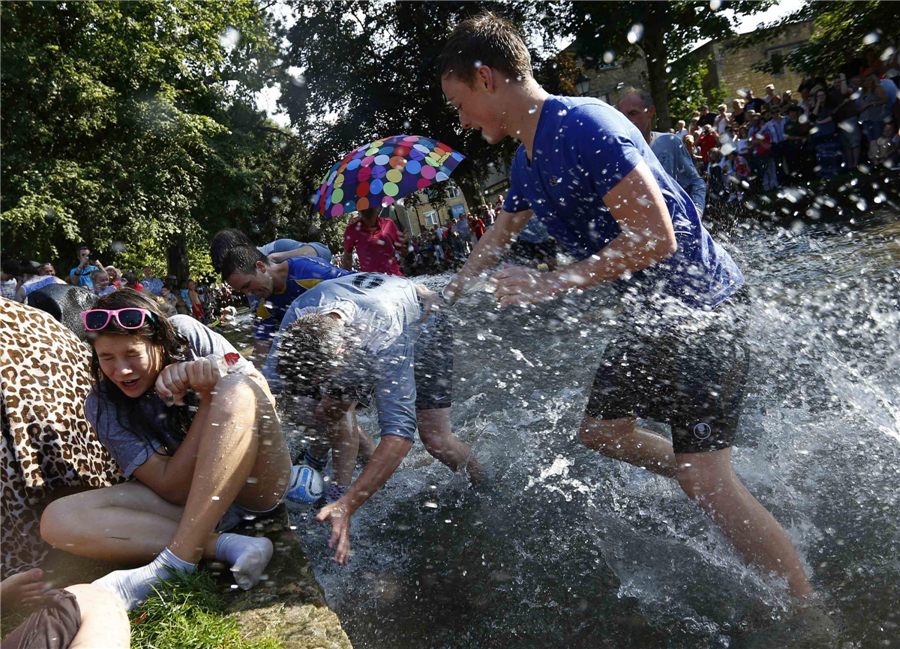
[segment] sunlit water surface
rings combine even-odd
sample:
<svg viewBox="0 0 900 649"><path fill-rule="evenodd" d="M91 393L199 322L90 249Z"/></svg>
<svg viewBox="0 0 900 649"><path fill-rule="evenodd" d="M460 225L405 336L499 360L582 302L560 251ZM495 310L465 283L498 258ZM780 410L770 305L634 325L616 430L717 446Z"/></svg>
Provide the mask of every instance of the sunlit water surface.
<svg viewBox="0 0 900 649"><path fill-rule="evenodd" d="M598 358L616 325L611 294L601 291L590 297L591 308L546 305L534 311L496 309L490 293L474 293L455 307L454 429L493 471L490 489L476 493L417 444L391 480L353 517L352 562L344 568L331 563L327 527L293 516L325 593L356 648L547 647L683 648L768 646L767 634L787 628L790 604L781 586L745 566L702 512L684 496L676 483L582 448L576 436ZM857 223L808 226L765 232L741 229L726 243L746 274L755 306L747 337L756 357L733 455L736 471L750 490L786 527L831 617L841 628L841 648L900 647L900 488L900 220L886 212ZM366 429L378 431L373 413L360 417ZM430 286L440 287L450 276L425 278Z"/></svg>

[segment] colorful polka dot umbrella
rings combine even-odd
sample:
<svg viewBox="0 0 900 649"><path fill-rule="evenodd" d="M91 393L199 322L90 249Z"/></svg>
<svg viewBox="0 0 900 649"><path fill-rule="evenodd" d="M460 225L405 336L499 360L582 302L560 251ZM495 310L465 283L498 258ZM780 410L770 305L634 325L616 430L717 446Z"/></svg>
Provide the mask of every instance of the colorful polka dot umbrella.
<svg viewBox="0 0 900 649"><path fill-rule="evenodd" d="M330 169L313 199L313 203L320 213L328 218L372 207L387 206L404 197L438 182L447 180L464 156L447 145L436 140L420 136L397 135L371 142L352 151Z"/></svg>

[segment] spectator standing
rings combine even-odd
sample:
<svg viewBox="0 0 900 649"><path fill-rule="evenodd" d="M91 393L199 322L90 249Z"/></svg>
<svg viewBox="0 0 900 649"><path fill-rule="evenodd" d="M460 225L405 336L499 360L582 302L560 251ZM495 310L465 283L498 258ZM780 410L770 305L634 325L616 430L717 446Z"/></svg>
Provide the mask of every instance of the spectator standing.
<svg viewBox="0 0 900 649"><path fill-rule="evenodd" d="M784 128L786 141L786 151L785 160L788 174L795 177L802 175L802 161L804 157L804 151L806 139L804 128L799 119L803 112L803 108L798 105L793 105L788 110L788 120L785 124Z"/></svg>
<svg viewBox="0 0 900 649"><path fill-rule="evenodd" d="M54 267L50 262L46 262L41 265L39 271L39 276L45 276L49 275L56 276L56 272Z"/></svg>
<svg viewBox="0 0 900 649"><path fill-rule="evenodd" d="M640 132L667 174L677 182L691 198L701 216L705 208L706 198L706 186L696 169L693 159L680 138L673 134L654 132L651 127L655 109L652 98L649 93L640 91L634 88L629 88L619 102L617 107Z"/></svg>
<svg viewBox="0 0 900 649"><path fill-rule="evenodd" d="M708 184L707 197L707 204L718 204L727 201L727 194L723 169L724 165L724 160L720 149L717 147L709 150L709 163L707 169Z"/></svg>
<svg viewBox="0 0 900 649"><path fill-rule="evenodd" d="M816 156L818 177L822 179L836 177L840 172L840 166L842 158L839 140L836 131L836 124L833 118L833 110L828 98L828 94L823 87L816 91L815 102L809 118L813 126L811 132Z"/></svg>
<svg viewBox="0 0 900 649"><path fill-rule="evenodd" d="M776 99L780 100L775 92L775 88L773 84L767 84L765 88L765 96L763 97L763 101L770 106L777 106L779 103L774 103Z"/></svg>
<svg viewBox="0 0 900 649"><path fill-rule="evenodd" d="M683 142L683 138L690 134L687 128L684 120L678 120L676 123L675 134L678 139Z"/></svg>
<svg viewBox="0 0 900 649"><path fill-rule="evenodd" d="M469 225L471 240L473 246L484 236L485 230L485 226L483 220L474 214L469 217Z"/></svg>
<svg viewBox="0 0 900 649"><path fill-rule="evenodd" d="M766 102L762 98L754 97L752 90L748 89L745 95L745 107L750 110L752 110L757 113L761 111L763 106Z"/></svg>
<svg viewBox="0 0 900 649"><path fill-rule="evenodd" d="M188 288L188 299L190 308L193 316L199 321L203 322L203 306L196 288L196 284L193 280L189 280L187 284Z"/></svg>
<svg viewBox="0 0 900 649"><path fill-rule="evenodd" d="M898 131L896 122L892 121L885 122L882 137L877 140L870 149L869 156L873 164L885 165L891 168L896 165L898 150L900 150L900 137L898 137Z"/></svg>
<svg viewBox="0 0 900 649"><path fill-rule="evenodd" d="M744 102L740 99L734 99L732 105L733 111L729 119L729 125L734 129L744 124L747 119Z"/></svg>
<svg viewBox="0 0 900 649"><path fill-rule="evenodd" d="M700 115L698 120L698 124L700 127L708 125L713 127L715 124L716 115L710 111L708 105L705 104L701 106Z"/></svg>
<svg viewBox="0 0 900 649"><path fill-rule="evenodd" d="M769 118L764 125L761 132L770 136L771 144L770 161L772 170L775 180L774 186L780 187L780 181L783 176L782 167L782 162L784 151L785 133L780 108L776 107L771 107L768 113Z"/></svg>
<svg viewBox="0 0 900 649"><path fill-rule="evenodd" d="M862 78L862 89L857 102L859 106L862 129L868 143L876 142L882 133L885 118L888 114L888 104L887 93L879 83L875 73L869 73Z"/></svg>
<svg viewBox="0 0 900 649"><path fill-rule="evenodd" d="M708 161L708 152L713 148L719 146L719 140L712 128L707 125L704 128L699 140L699 145L701 160L705 165ZM724 109L724 106L720 107Z"/></svg>
<svg viewBox="0 0 900 649"><path fill-rule="evenodd" d="M142 282L145 290L156 296L161 296L161 292L163 284L162 280L154 277L151 269L148 265L143 268L144 279Z"/></svg>
<svg viewBox="0 0 900 649"><path fill-rule="evenodd" d="M730 117L727 112L727 106L721 103L718 107L718 113L714 120L714 130L720 135L721 135L727 132ZM702 140L701 145L702 147Z"/></svg>
<svg viewBox="0 0 900 649"><path fill-rule="evenodd" d="M397 258L397 250L404 254L406 250L396 225L392 220L383 218L378 215L379 208L370 208L359 211L360 218L348 224L344 234L344 252L342 260L342 268L348 271L353 271L353 252L355 248L359 258L359 264L361 272L379 272L392 275L402 276Z"/></svg>
<svg viewBox="0 0 900 649"><path fill-rule="evenodd" d="M83 286L92 289L91 273L104 267L96 260L92 263L90 259L91 251L87 246L80 246L77 252L79 262L78 266L71 269L69 276L77 278L77 285Z"/></svg>

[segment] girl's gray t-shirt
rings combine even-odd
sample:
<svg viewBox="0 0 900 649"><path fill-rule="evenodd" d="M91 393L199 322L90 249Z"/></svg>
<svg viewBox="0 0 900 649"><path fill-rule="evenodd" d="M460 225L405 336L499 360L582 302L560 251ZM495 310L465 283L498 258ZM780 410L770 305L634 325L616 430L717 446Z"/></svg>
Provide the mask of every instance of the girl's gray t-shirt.
<svg viewBox="0 0 900 649"><path fill-rule="evenodd" d="M156 438L146 440L130 427L129 413L121 412L113 400L106 395L107 388L104 380L89 392L85 404L85 414L101 441L127 477L149 459L151 454L164 447L173 453L182 442L172 436L166 422L170 410L153 389L132 401L135 407L132 416L139 417L155 434ZM190 316L177 315L168 319L176 330L188 340L191 356L195 359L215 354L234 361L229 371L248 374L254 370L252 364L241 356L231 343Z"/></svg>

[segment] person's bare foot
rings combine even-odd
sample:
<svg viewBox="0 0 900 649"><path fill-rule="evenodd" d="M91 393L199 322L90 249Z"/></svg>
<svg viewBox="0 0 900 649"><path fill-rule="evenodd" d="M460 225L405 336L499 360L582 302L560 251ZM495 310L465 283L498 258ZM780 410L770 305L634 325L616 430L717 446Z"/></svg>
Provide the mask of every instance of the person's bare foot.
<svg viewBox="0 0 900 649"><path fill-rule="evenodd" d="M0 582L0 600L4 609L10 610L28 607L39 601L44 591L43 574L42 570L35 568L24 572L15 574Z"/></svg>

